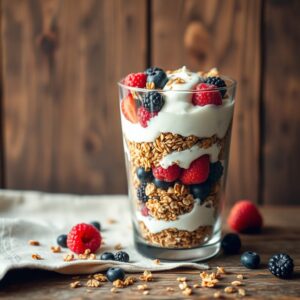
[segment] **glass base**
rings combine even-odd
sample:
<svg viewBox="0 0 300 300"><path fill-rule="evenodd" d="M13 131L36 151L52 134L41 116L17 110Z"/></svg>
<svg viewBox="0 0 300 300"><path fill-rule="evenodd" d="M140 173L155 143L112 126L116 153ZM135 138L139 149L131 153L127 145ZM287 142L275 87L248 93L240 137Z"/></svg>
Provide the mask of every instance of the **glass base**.
<svg viewBox="0 0 300 300"><path fill-rule="evenodd" d="M218 232L214 232L213 237L206 243L200 246L193 248L177 249L179 248L165 248L153 246L146 243L144 239L140 237L138 233L135 228L134 233L134 239L135 247L140 254L149 258L154 259L159 259L163 261L180 261L197 262L206 260L215 256L219 253L221 246L221 230L218 230Z"/></svg>

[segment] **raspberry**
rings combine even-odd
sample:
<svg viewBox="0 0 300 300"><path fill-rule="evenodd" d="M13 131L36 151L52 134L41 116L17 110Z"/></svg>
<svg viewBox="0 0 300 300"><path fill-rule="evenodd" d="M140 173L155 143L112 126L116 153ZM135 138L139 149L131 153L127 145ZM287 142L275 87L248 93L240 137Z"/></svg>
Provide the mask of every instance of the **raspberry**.
<svg viewBox="0 0 300 300"><path fill-rule="evenodd" d="M142 127L146 128L148 125L148 121L153 117L157 115L159 113L153 113L149 112L146 108L142 107L140 107L137 112L137 113L139 120L140 123Z"/></svg>
<svg viewBox="0 0 300 300"><path fill-rule="evenodd" d="M262 226L263 222L262 217L256 206L250 201L246 200L242 200L242 201L237 202L232 208L229 215L228 220L227 220L230 227L234 230L238 232L250 232L259 230Z"/></svg>
<svg viewBox="0 0 300 300"><path fill-rule="evenodd" d="M193 161L188 169L184 169L180 178L181 182L186 185L197 184L204 182L207 180L209 173L210 166L209 157L208 155L204 155L199 158Z"/></svg>
<svg viewBox="0 0 300 300"><path fill-rule="evenodd" d="M131 87L145 88L147 79L147 75L143 73L132 73L128 75L127 75L124 80L124 84Z"/></svg>
<svg viewBox="0 0 300 300"><path fill-rule="evenodd" d="M141 214L144 216L148 216L149 215L149 211L147 207L145 206L144 205L141 209Z"/></svg>
<svg viewBox="0 0 300 300"><path fill-rule="evenodd" d="M172 182L179 178L181 173L181 168L177 165L175 164L165 169L160 166L158 167L154 167L152 171L155 178L162 181L168 182Z"/></svg>
<svg viewBox="0 0 300 300"><path fill-rule="evenodd" d="M102 238L100 233L94 226L90 224L81 223L74 226L69 233L67 239L67 245L69 249L78 254L82 254L84 253L86 249L90 249L92 253L96 252L99 247L100 247Z"/></svg>
<svg viewBox="0 0 300 300"><path fill-rule="evenodd" d="M212 85L204 83L201 83L197 85L195 89L197 91L193 95L192 99L192 103L197 106L204 106L209 104L218 105L222 105L222 96L220 92L215 85Z"/></svg>

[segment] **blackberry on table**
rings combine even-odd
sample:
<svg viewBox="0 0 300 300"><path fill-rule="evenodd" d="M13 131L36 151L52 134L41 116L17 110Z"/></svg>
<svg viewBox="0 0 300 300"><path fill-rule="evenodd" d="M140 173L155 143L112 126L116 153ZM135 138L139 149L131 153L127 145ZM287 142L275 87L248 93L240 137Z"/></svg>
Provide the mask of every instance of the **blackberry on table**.
<svg viewBox="0 0 300 300"><path fill-rule="evenodd" d="M164 101L163 97L160 93L153 91L151 92L145 93L143 96L142 103L143 107L147 109L150 112L159 112L163 106L164 105Z"/></svg>
<svg viewBox="0 0 300 300"><path fill-rule="evenodd" d="M294 266L293 260L288 254L282 253L278 253L280 254L273 255L270 259L268 265L268 267L271 273L275 276L284 279L289 278L293 274Z"/></svg>
<svg viewBox="0 0 300 300"><path fill-rule="evenodd" d="M207 77L204 81L204 83L211 84L217 86L219 88L225 88L220 90L222 97L224 97L226 93L226 84L224 80L219 77Z"/></svg>
<svg viewBox="0 0 300 300"><path fill-rule="evenodd" d="M140 185L137 189L137 197L140 201L144 202L144 203L148 201L148 197L145 192L145 190L147 183L145 182L141 184Z"/></svg>
<svg viewBox="0 0 300 300"><path fill-rule="evenodd" d="M120 251L116 253L115 253L114 257L116 261L127 262L129 262L129 257L128 253L127 253L124 251Z"/></svg>

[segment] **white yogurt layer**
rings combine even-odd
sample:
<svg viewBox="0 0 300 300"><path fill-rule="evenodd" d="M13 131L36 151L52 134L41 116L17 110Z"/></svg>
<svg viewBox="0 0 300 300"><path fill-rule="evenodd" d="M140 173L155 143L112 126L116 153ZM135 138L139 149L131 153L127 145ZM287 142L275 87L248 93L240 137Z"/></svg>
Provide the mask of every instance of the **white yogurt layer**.
<svg viewBox="0 0 300 300"><path fill-rule="evenodd" d="M200 205L195 202L195 204L191 212L184 214L179 216L177 220L173 221L169 221L159 220L153 218L149 216L144 216L139 212L137 212L137 220L143 222L151 233L157 233L163 230L170 228L175 228L181 230L193 231L197 229L201 226L210 226L214 225L215 221L214 212L214 208L210 208Z"/></svg>
<svg viewBox="0 0 300 300"><path fill-rule="evenodd" d="M160 162L159 165L166 169L175 163L179 165L181 168L188 169L191 163L196 159L202 156L203 155L208 154L210 157L210 162L213 163L218 161L218 156L221 149L220 145L214 144L212 146L206 149L202 148L201 148L197 145L192 146L191 148L181 151L175 151L163 157Z"/></svg>

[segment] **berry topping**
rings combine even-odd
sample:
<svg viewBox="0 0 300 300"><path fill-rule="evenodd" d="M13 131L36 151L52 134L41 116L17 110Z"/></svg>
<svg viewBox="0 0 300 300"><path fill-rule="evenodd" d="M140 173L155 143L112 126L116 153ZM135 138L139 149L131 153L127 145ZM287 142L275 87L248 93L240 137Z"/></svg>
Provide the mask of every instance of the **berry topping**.
<svg viewBox="0 0 300 300"><path fill-rule="evenodd" d="M89 249L93 253L97 251L101 244L101 240L102 240L100 233L94 226L90 224L81 223L74 226L69 233L67 237L67 244L69 249L74 252L78 254L81 254L85 252L85 250Z"/></svg>
<svg viewBox="0 0 300 300"><path fill-rule="evenodd" d="M293 259L288 255L283 253L279 253L279 254L274 255L270 258L268 263L268 267L270 271L274 276L284 279L289 278L291 277L293 273L294 267Z"/></svg>
<svg viewBox="0 0 300 300"><path fill-rule="evenodd" d="M62 234L58 236L57 239L57 244L62 247L65 248L69 247L67 245L67 236L66 234Z"/></svg>
<svg viewBox="0 0 300 300"><path fill-rule="evenodd" d="M149 112L146 108L142 107L140 107L137 112L138 118L140 123L142 127L146 128L148 125L148 121L153 117L157 115L157 113L155 112Z"/></svg>
<svg viewBox="0 0 300 300"><path fill-rule="evenodd" d="M132 123L137 123L138 121L137 111L136 106L136 102L130 93L128 96L124 98L121 102L121 109L123 114L126 119Z"/></svg>
<svg viewBox="0 0 300 300"><path fill-rule="evenodd" d="M260 261L260 257L256 252L246 251L248 252L244 252L241 257L241 263L247 268L251 269L255 269L259 267Z"/></svg>
<svg viewBox="0 0 300 300"><path fill-rule="evenodd" d="M209 165L210 167L209 160L209 155L204 155L199 158L193 161L188 169L184 169L181 175L180 179L183 184L187 184L188 185L193 184L197 184L205 182L207 180L209 172Z"/></svg>
<svg viewBox="0 0 300 300"><path fill-rule="evenodd" d="M107 279L111 282L115 282L114 281L119 279L122 280L125 278L125 273L123 269L122 268L114 267L113 267L108 269L106 275Z"/></svg>
<svg viewBox="0 0 300 300"><path fill-rule="evenodd" d="M172 187L174 184L174 182L167 182L160 180L156 178L154 178L153 182L156 187L161 189L166 190L170 187Z"/></svg>
<svg viewBox="0 0 300 300"><path fill-rule="evenodd" d="M217 90L216 86L204 83L201 83L197 85L195 89L197 91L193 95L192 99L192 103L197 106L204 106L209 104L218 105L222 105L222 97L220 91Z"/></svg>
<svg viewBox="0 0 300 300"><path fill-rule="evenodd" d="M103 260L115 260L114 255L113 253L109 252L105 252L101 254L100 259Z"/></svg>
<svg viewBox="0 0 300 300"><path fill-rule="evenodd" d="M211 188L211 184L208 180L201 184L194 184L189 187L190 189L191 194L193 195L194 199L199 199L201 204L205 198L209 195Z"/></svg>
<svg viewBox="0 0 300 300"><path fill-rule="evenodd" d="M130 87L132 87L145 88L147 79L147 75L144 73L132 73L128 75L127 75L124 80L124 84Z"/></svg>
<svg viewBox="0 0 300 300"><path fill-rule="evenodd" d="M153 91L146 93L143 95L142 104L149 112L159 112L163 106L164 105L164 101L163 97L160 93Z"/></svg>
<svg viewBox="0 0 300 300"><path fill-rule="evenodd" d="M238 235L233 233L229 233L224 236L221 243L221 246L225 254L237 254L239 251L241 247L241 241Z"/></svg>
<svg viewBox="0 0 300 300"><path fill-rule="evenodd" d="M226 84L224 80L219 77L207 77L204 81L204 83L211 85L213 85L219 88L223 88L220 91L223 98L225 96L226 92Z"/></svg>
<svg viewBox="0 0 300 300"><path fill-rule="evenodd" d="M152 171L155 178L162 181L168 182L172 182L179 178L181 173L181 168L177 165L175 164L165 169L160 166L158 167L153 167Z"/></svg>
<svg viewBox="0 0 300 300"><path fill-rule="evenodd" d="M144 202L144 203L148 201L148 197L145 192L145 190L147 183L142 183L137 189L137 197L140 201Z"/></svg>
<svg viewBox="0 0 300 300"><path fill-rule="evenodd" d="M140 181L145 182L151 182L153 178L152 171L147 171L143 168L142 167L138 167L136 171L137 176Z"/></svg>
<svg viewBox="0 0 300 300"><path fill-rule="evenodd" d="M149 215L149 211L147 207L146 206L142 206L141 210L141 214L144 216L148 216Z"/></svg>
<svg viewBox="0 0 300 300"><path fill-rule="evenodd" d="M129 257L128 253L127 253L123 251L121 251L117 252L114 256L116 261L127 262L129 262Z"/></svg>
<svg viewBox="0 0 300 300"><path fill-rule="evenodd" d="M161 69L156 67L152 67L154 68L149 68L144 72L148 75L147 78L147 82L153 82L156 88L162 89L164 87L168 80L166 73Z"/></svg>
<svg viewBox="0 0 300 300"><path fill-rule="evenodd" d="M210 168L209 179L212 184L216 182L220 179L223 174L224 167L220 161L213 163L210 164Z"/></svg>
<svg viewBox="0 0 300 300"><path fill-rule="evenodd" d="M230 227L234 230L238 232L245 232L243 233L255 232L259 230L262 226L263 222L262 217L256 206L251 202L247 200L243 200L238 202L232 207L228 219L228 223Z"/></svg>
<svg viewBox="0 0 300 300"><path fill-rule="evenodd" d="M96 221L92 221L91 223L90 221L90 224L97 228L100 232L101 229L101 225L100 222Z"/></svg>

